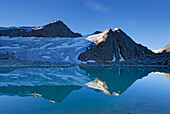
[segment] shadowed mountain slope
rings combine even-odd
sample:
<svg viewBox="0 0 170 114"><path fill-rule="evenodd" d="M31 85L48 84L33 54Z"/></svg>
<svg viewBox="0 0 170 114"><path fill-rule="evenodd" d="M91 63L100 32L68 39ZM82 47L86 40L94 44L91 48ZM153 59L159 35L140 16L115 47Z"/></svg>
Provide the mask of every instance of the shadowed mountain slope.
<svg viewBox="0 0 170 114"><path fill-rule="evenodd" d="M23 27L15 28L15 27L10 29L0 30L0 36L4 36L17 37L79 37L83 36L81 34L72 32L62 21L54 21L46 25L38 27L32 28L21 28Z"/></svg>
<svg viewBox="0 0 170 114"><path fill-rule="evenodd" d="M127 35L121 30L120 29L116 29L113 31L110 29L102 33L95 35L90 36L86 39L93 42L91 46L83 53L80 54L78 58L79 60L84 61L92 60L97 61L119 61L128 60L133 58L144 57L147 55L154 54L153 52L146 47L136 43Z"/></svg>

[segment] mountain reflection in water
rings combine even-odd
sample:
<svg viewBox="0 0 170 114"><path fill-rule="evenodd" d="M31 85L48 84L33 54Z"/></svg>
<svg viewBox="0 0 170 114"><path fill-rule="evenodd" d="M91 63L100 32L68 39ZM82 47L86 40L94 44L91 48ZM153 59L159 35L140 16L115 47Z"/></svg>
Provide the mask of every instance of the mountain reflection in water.
<svg viewBox="0 0 170 114"><path fill-rule="evenodd" d="M115 94L114 95L118 96L125 92L135 81L142 78L146 76L150 73L156 72L157 73L163 73L169 76L170 70L168 69L158 68L130 67L106 67L86 66L74 66L70 67L10 67L12 68L5 67L1 67L0 70L0 95L8 95L13 96L15 95L23 97L27 96L31 96L42 97L54 103L58 103L63 101L71 92L76 90L77 91L81 89L83 87L87 87L92 88L97 92L103 91L105 93L111 95Z"/></svg>

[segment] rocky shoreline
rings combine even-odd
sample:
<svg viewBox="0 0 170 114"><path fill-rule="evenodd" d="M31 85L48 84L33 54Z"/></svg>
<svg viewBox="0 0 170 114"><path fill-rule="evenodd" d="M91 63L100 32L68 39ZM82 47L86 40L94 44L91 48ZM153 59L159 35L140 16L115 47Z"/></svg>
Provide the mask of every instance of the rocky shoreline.
<svg viewBox="0 0 170 114"><path fill-rule="evenodd" d="M150 64L131 64L133 63L132 61L128 62L130 61L118 62L114 62L110 63L106 62L100 62L90 63L90 62L86 64L74 64L66 62L58 63L43 62L39 61L34 61L18 60L19 59L14 60L10 60L0 59L0 67L27 67L32 66L39 67L37 66L42 67L40 66L44 67L42 66L51 67L66 66L78 66L76 65L81 66L106 66L121 67L159 67L157 68L161 67L168 68L170 67L169 63L168 65Z"/></svg>

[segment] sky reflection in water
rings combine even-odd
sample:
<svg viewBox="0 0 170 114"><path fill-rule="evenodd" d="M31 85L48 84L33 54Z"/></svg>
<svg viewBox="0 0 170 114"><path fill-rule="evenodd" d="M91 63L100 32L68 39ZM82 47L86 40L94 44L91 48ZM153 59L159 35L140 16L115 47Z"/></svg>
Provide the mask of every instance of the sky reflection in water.
<svg viewBox="0 0 170 114"><path fill-rule="evenodd" d="M0 113L42 113L83 113L81 112L88 113L139 113L170 113L170 98L169 100L170 92L170 80L168 78L170 71L169 69L157 68L123 67L96 67L92 66L87 67L79 66L75 66L71 67L28 67L22 68L18 67L4 68L0 68ZM163 75L159 73L167 73Z"/></svg>

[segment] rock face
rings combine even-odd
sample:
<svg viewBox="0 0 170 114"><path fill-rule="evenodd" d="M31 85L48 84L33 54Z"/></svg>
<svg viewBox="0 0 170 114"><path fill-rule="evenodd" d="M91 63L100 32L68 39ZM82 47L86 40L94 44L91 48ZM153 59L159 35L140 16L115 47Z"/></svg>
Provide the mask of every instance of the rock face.
<svg viewBox="0 0 170 114"><path fill-rule="evenodd" d="M10 37L16 34L22 30L20 29L11 29L7 30L0 30L0 36L10 36Z"/></svg>
<svg viewBox="0 0 170 114"><path fill-rule="evenodd" d="M166 52L168 53L160 53L152 55L148 55L147 58L153 63L151 64L158 65L166 65L170 66L170 52Z"/></svg>
<svg viewBox="0 0 170 114"><path fill-rule="evenodd" d="M119 29L115 29L113 32L110 28L109 30L103 33L97 34L99 35L97 36L97 35L90 36L90 37L86 39L89 40L93 42L90 47L90 48L85 51L85 52L80 54L78 58L78 59L82 61L86 61L90 60L106 62L109 61L114 61L118 62L124 60L128 60L134 58L144 57L147 55L154 54L153 52L146 47L145 47L140 44L135 43L134 41L121 30ZM95 37L97 37L99 38L95 39Z"/></svg>
<svg viewBox="0 0 170 114"><path fill-rule="evenodd" d="M96 34L103 33L101 31L96 31L92 34Z"/></svg>
<svg viewBox="0 0 170 114"><path fill-rule="evenodd" d="M49 24L43 26L32 28L34 29L27 29L15 28L7 30L0 30L0 36L4 36L17 37L79 37L83 36L81 34L72 32L62 21L54 21Z"/></svg>

